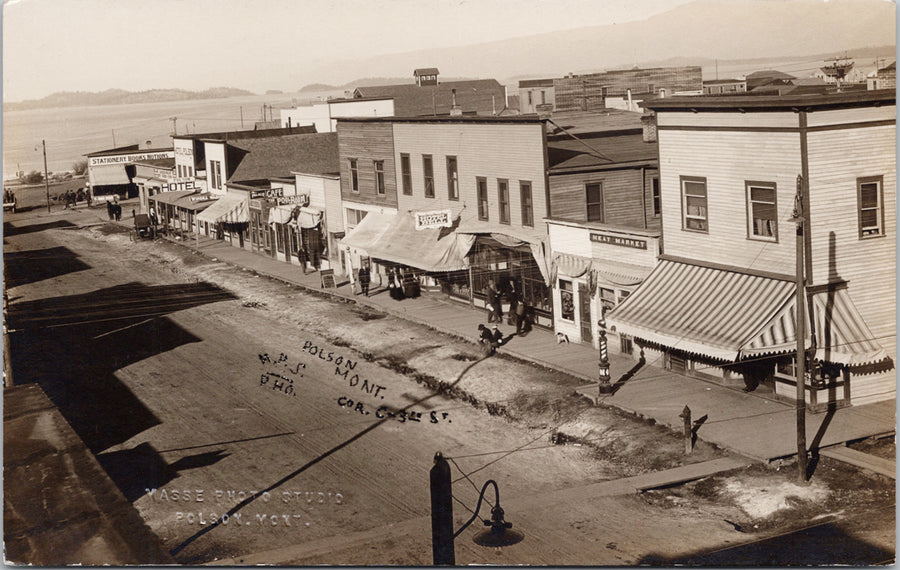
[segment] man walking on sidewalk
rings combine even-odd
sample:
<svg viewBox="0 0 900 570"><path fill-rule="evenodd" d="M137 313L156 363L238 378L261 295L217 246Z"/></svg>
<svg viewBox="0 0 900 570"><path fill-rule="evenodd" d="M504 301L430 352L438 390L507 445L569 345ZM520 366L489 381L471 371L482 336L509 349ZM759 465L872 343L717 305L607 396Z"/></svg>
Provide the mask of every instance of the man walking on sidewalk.
<svg viewBox="0 0 900 570"><path fill-rule="evenodd" d="M369 268L368 263L364 263L360 268L358 272L358 277L362 293L367 297L369 296L370 272Z"/></svg>

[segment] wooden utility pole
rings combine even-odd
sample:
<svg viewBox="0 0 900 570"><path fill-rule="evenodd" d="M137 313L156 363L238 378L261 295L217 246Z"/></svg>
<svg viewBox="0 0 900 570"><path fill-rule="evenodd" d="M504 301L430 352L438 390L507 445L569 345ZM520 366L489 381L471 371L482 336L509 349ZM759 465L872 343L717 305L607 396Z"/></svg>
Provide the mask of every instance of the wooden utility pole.
<svg viewBox="0 0 900 570"><path fill-rule="evenodd" d="M794 209L792 217L797 225L796 236L796 361L795 369L796 385L796 412L798 463L798 474L801 482L806 482L807 478L808 461L806 444L805 401L806 353L805 343L806 333L806 299L804 254L805 250L805 212L803 206L806 186L807 182L801 174L797 176L797 190Z"/></svg>
<svg viewBox="0 0 900 570"><path fill-rule="evenodd" d="M43 158L44 164L44 178L45 182L47 203L48 213L50 213L51 209L49 181L47 164L47 160L45 140L42 139Z"/></svg>

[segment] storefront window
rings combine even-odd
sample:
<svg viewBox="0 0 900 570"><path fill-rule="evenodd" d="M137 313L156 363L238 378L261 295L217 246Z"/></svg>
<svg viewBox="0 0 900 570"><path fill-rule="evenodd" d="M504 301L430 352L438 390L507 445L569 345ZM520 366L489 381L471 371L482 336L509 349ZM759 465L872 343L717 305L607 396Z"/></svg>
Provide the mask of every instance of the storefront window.
<svg viewBox="0 0 900 570"><path fill-rule="evenodd" d="M561 307L561 313L560 315L563 320L574 321L575 319L575 308L573 286L572 281L563 280L559 280L559 284Z"/></svg>
<svg viewBox="0 0 900 570"><path fill-rule="evenodd" d="M527 306L538 312L548 315L552 313L551 289L546 285L529 247L521 246L513 248L502 246L491 238L479 237L470 256L470 262L472 274L472 287L476 296L482 299L489 281L493 279L504 298L513 290L521 292Z"/></svg>

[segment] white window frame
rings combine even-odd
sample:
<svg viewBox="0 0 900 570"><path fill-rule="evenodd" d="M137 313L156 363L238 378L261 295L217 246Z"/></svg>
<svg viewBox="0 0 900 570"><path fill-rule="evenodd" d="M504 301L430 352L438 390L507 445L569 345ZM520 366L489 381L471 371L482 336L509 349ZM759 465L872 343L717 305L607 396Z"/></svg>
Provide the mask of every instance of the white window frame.
<svg viewBox="0 0 900 570"><path fill-rule="evenodd" d="M886 236L884 220L883 176L874 176L857 178L858 217L859 235L859 239L868 239ZM872 184L876 185L877 195L877 203L875 207L863 207L862 190L863 186ZM863 212L874 210L876 215L876 226L865 226L863 219Z"/></svg>
<svg viewBox="0 0 900 570"><path fill-rule="evenodd" d="M748 239L761 241L778 242L778 228L777 187L775 183L771 182L745 181L746 192L747 214L747 231ZM768 228L772 235L758 234L757 229L755 210L755 205L770 205L774 211L774 217L771 221L771 227ZM759 200L754 200L752 195L754 189L768 190L772 192L772 201L768 202Z"/></svg>
<svg viewBox="0 0 900 570"><path fill-rule="evenodd" d="M682 214L682 229L686 231L702 233L709 233L708 185L706 178L687 176L682 176L680 180L681 190ZM689 213L688 198L701 198L700 194L695 193L691 194L688 193L688 184L703 184L703 193L702 197L703 201L702 212L693 213ZM690 222L700 221L704 227L691 227Z"/></svg>

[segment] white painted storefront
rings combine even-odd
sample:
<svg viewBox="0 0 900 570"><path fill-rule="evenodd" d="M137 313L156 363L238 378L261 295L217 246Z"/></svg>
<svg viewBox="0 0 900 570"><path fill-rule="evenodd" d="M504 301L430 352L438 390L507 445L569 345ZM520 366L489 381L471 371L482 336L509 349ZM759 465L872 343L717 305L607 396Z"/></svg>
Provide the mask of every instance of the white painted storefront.
<svg viewBox="0 0 900 570"><path fill-rule="evenodd" d="M570 342L590 343L598 349L598 322L602 308L609 310L616 306L635 290L655 267L660 250L660 235L659 231L630 229L596 223L581 223L546 219L551 253L553 285L553 311L555 332L565 334ZM628 338L624 342L614 331L607 329L608 347L611 352L630 352Z"/></svg>

